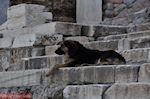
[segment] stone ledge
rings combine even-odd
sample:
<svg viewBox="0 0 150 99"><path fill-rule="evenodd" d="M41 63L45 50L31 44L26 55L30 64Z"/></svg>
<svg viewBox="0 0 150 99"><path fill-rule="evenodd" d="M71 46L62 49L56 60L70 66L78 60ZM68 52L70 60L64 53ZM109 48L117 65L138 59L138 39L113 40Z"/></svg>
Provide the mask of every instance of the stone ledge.
<svg viewBox="0 0 150 99"><path fill-rule="evenodd" d="M104 92L110 85L100 84L102 85L98 84L94 84L92 85L79 85L71 86L71 85L66 87L63 91L63 93L64 99L102 99L102 96Z"/></svg>
<svg viewBox="0 0 150 99"><path fill-rule="evenodd" d="M4 72L0 72L0 87L4 87L23 86L30 86L35 85L46 84L51 82L55 82L55 83L59 82L70 83L75 83L79 84L82 82L92 83L99 84L97 83L106 84L111 84L117 82L136 82L137 80L137 76L138 72L137 71L138 67L131 65L111 65L107 66L96 66L82 67L62 68L53 72L49 77L45 77L46 73L49 69L29 70L22 71ZM123 80L121 79L124 78ZM121 74L120 72L121 70ZM119 67L120 66L122 67Z"/></svg>
<svg viewBox="0 0 150 99"><path fill-rule="evenodd" d="M150 83L117 83L113 85L109 88L107 90L104 94L104 99L150 99L150 94L149 96L150 92Z"/></svg>
<svg viewBox="0 0 150 99"><path fill-rule="evenodd" d="M135 64L139 63L143 63L150 62L150 51L149 53L150 49L150 48L137 48L139 49L134 49L126 50L120 53L125 57L125 58L128 63L137 63Z"/></svg>

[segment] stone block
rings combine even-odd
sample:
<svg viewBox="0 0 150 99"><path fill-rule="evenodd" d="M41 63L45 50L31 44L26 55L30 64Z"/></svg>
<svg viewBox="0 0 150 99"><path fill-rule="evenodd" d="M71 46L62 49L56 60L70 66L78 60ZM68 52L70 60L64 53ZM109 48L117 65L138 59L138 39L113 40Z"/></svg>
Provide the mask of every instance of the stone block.
<svg viewBox="0 0 150 99"><path fill-rule="evenodd" d="M99 36L104 36L113 35L122 34L126 34L128 31L128 27L124 26L120 26L110 25L98 25L100 26L95 26L95 31L94 36L98 37Z"/></svg>
<svg viewBox="0 0 150 99"><path fill-rule="evenodd" d="M43 12L43 11L45 7L43 6L32 4L21 4L19 5L10 7L8 10L8 21L6 22L7 24L8 29L20 28L30 26L34 26L40 24L44 24L42 23L48 22L52 20L52 13L50 12Z"/></svg>
<svg viewBox="0 0 150 99"><path fill-rule="evenodd" d="M148 23L144 23L146 24L142 24L136 25L136 29L137 33L139 31L145 31L150 30L150 24Z"/></svg>
<svg viewBox="0 0 150 99"><path fill-rule="evenodd" d="M62 41L63 38L62 35L52 35L44 34L46 35L42 34L44 35L38 34L23 34L25 35L21 35L15 38L12 46L14 48L20 47L33 46L46 46L56 44L61 41Z"/></svg>
<svg viewBox="0 0 150 99"><path fill-rule="evenodd" d="M34 69L49 68L52 66L59 65L59 64L63 64L64 62L64 57L62 56L55 55L52 55L48 56L39 56L28 58L22 58L21 64L22 62L21 66L23 66L19 69L23 70Z"/></svg>
<svg viewBox="0 0 150 99"><path fill-rule="evenodd" d="M46 46L45 51L47 56L48 55L55 55L55 52L59 46L57 45L53 45L55 46Z"/></svg>
<svg viewBox="0 0 150 99"><path fill-rule="evenodd" d="M31 56L33 57L38 56L44 56L45 54L45 47L34 47L32 50Z"/></svg>
<svg viewBox="0 0 150 99"><path fill-rule="evenodd" d="M131 48L130 41L130 39L122 39L118 41L118 50L120 51L127 50Z"/></svg>
<svg viewBox="0 0 150 99"><path fill-rule="evenodd" d="M127 66L116 66L115 71L115 82L118 83L124 83L137 82L138 80L138 74L139 66L133 65L134 66L129 65L125 65Z"/></svg>
<svg viewBox="0 0 150 99"><path fill-rule="evenodd" d="M89 42L89 38L85 36L78 36L74 37L66 37L65 40L73 40L77 41L81 43L84 43Z"/></svg>
<svg viewBox="0 0 150 99"><path fill-rule="evenodd" d="M42 81L41 82L41 77L42 73L41 70L30 70L26 71L20 71L6 72L0 72L0 79L1 77L0 81L1 85L0 83L0 87L6 87L21 86L29 86L36 85L40 85Z"/></svg>
<svg viewBox="0 0 150 99"><path fill-rule="evenodd" d="M99 24L102 20L102 0L93 0L95 1L87 0L77 0L76 7L77 8L76 13L77 13L76 17L77 23L88 24Z"/></svg>
<svg viewBox="0 0 150 99"><path fill-rule="evenodd" d="M84 43L84 46L91 49L96 49L101 51L106 50L117 50L118 48L118 41L116 40L108 41L110 40L106 41L95 41L87 43Z"/></svg>
<svg viewBox="0 0 150 99"><path fill-rule="evenodd" d="M122 0L107 0L105 1L110 2L116 4L120 4L124 1Z"/></svg>
<svg viewBox="0 0 150 99"><path fill-rule="evenodd" d="M1 38L0 41L0 48L11 48L13 42L13 38Z"/></svg>
<svg viewBox="0 0 150 99"><path fill-rule="evenodd" d="M57 82L64 81L62 82L72 83L76 81L79 82L84 82L84 81L92 83L114 83L114 69L116 68L109 66L90 66L88 67L80 67L64 68L60 69L56 71L49 77L51 83L52 82ZM60 77L61 75L61 79Z"/></svg>
<svg viewBox="0 0 150 99"><path fill-rule="evenodd" d="M137 48L139 49L126 50L121 53L125 58L128 63L136 63L139 62L137 63L149 62L150 60L150 55L148 54L150 54L149 50L150 50L149 48Z"/></svg>
<svg viewBox="0 0 150 99"><path fill-rule="evenodd" d="M108 89L106 91L104 94L104 97L102 98L107 99L149 99L150 97L150 84L148 83L117 83L113 85Z"/></svg>
<svg viewBox="0 0 150 99"><path fill-rule="evenodd" d="M8 13L8 19L16 17L25 16L26 16L27 13L38 13L43 12L45 7L40 5L30 4L21 4L13 6L12 6L8 8L8 10L7 15Z"/></svg>
<svg viewBox="0 0 150 99"><path fill-rule="evenodd" d="M0 50L0 72L5 71L5 69L7 69L10 65L10 51L8 50Z"/></svg>
<svg viewBox="0 0 150 99"><path fill-rule="evenodd" d="M64 99L102 99L103 92L111 85L103 85L95 84L93 85L82 85L68 86L63 90L63 93Z"/></svg>
<svg viewBox="0 0 150 99"><path fill-rule="evenodd" d="M146 36L148 37L142 37L134 39L131 40L130 43L132 49L141 48L149 48L150 46L150 36Z"/></svg>
<svg viewBox="0 0 150 99"><path fill-rule="evenodd" d="M147 64L144 64L140 67L139 74L138 82L144 82L145 84L145 82L149 83L150 81L150 64L149 63L145 63Z"/></svg>

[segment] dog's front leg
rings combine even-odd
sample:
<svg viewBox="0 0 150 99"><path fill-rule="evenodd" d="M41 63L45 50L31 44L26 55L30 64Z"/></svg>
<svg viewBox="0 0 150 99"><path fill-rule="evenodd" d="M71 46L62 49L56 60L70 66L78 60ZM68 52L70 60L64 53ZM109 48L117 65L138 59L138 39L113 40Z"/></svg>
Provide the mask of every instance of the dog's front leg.
<svg viewBox="0 0 150 99"><path fill-rule="evenodd" d="M50 69L46 74L47 78L54 70L65 67L69 64L67 63L64 64L55 66Z"/></svg>
<svg viewBox="0 0 150 99"><path fill-rule="evenodd" d="M72 61L74 62L71 62L60 65L55 66L51 68L48 72L47 74L46 72L46 76L49 76L54 70L65 67L76 67L74 66L78 63L76 61Z"/></svg>

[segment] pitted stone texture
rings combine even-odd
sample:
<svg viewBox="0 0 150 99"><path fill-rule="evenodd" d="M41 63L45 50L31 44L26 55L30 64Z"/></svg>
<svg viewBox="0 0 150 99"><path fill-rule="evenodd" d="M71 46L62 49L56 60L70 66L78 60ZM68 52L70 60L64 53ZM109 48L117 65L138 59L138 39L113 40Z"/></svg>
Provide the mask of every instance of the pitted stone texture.
<svg viewBox="0 0 150 99"><path fill-rule="evenodd" d="M102 0L92 0L94 1L88 0L77 0L76 9L77 7L76 13L77 13L76 17L77 23L88 24L99 24L102 20Z"/></svg>
<svg viewBox="0 0 150 99"><path fill-rule="evenodd" d="M133 65L127 65L125 66L116 66L115 71L115 82L118 83L124 83L137 82L138 80L138 74L139 66L135 65L131 66Z"/></svg>
<svg viewBox="0 0 150 99"><path fill-rule="evenodd" d="M117 50L118 48L118 41L116 40L111 40L113 41L106 40L108 41L96 41L85 43L84 44L85 47L92 49L96 49L101 51L106 50Z"/></svg>
<svg viewBox="0 0 150 99"><path fill-rule="evenodd" d="M113 85L104 93L104 97L102 98L107 99L150 99L150 94L149 96L150 92L150 84L148 83L118 83Z"/></svg>
<svg viewBox="0 0 150 99"><path fill-rule="evenodd" d="M46 46L45 51L46 51L46 55L55 55L55 51L57 50L59 46L57 45L53 45L55 46Z"/></svg>
<svg viewBox="0 0 150 99"><path fill-rule="evenodd" d="M71 86L71 85L66 87L63 92L64 99L102 99L103 92L111 85L104 85L106 84L102 85L95 84L93 85L81 85Z"/></svg>
<svg viewBox="0 0 150 99"><path fill-rule="evenodd" d="M125 58L128 63L137 63L138 62L139 63L150 62L150 51L149 53L150 49L148 48L140 48L136 49L126 50L121 53Z"/></svg>
<svg viewBox="0 0 150 99"><path fill-rule="evenodd" d="M141 82L145 82L150 83L150 64L148 62L147 64L143 64L140 68L138 81Z"/></svg>
<svg viewBox="0 0 150 99"><path fill-rule="evenodd" d="M42 56L27 58L23 58L22 61L22 68L19 69L23 70L34 69L49 68L52 66L59 65L64 63L64 58L65 57L56 55L53 55L49 56Z"/></svg>
<svg viewBox="0 0 150 99"><path fill-rule="evenodd" d="M38 34L24 34L26 35L21 35L16 37L13 43L12 47L15 48L19 47L34 46L41 46L52 45L57 43L63 40L63 36L61 35L52 35L44 34L46 35L42 34L44 35Z"/></svg>

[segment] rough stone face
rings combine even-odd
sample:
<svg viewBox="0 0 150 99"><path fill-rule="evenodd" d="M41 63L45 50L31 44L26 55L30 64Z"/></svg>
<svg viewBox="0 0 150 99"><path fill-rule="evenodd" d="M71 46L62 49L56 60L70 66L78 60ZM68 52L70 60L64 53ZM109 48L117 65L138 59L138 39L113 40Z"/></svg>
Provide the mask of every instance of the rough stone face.
<svg viewBox="0 0 150 99"><path fill-rule="evenodd" d="M132 66L128 65L130 66L126 65L128 66L116 66L115 73L115 82L118 83L123 83L121 82L126 83L124 82L128 83L133 82L137 82L138 78L138 74L139 66Z"/></svg>
<svg viewBox="0 0 150 99"><path fill-rule="evenodd" d="M73 40L77 41L81 43L85 43L90 41L88 40L91 39L85 36L77 36L75 37L66 37L65 40Z"/></svg>
<svg viewBox="0 0 150 99"><path fill-rule="evenodd" d="M13 40L13 38L1 38L0 41L0 48L11 48Z"/></svg>
<svg viewBox="0 0 150 99"><path fill-rule="evenodd" d="M10 63L10 51L6 50L0 50L0 72L5 71L5 69L7 69L9 67Z"/></svg>
<svg viewBox="0 0 150 99"><path fill-rule="evenodd" d="M61 82L59 81L68 82L72 82L76 81L80 82L84 82L84 81L92 83L113 83L114 81L114 69L116 68L109 66L91 66L87 67L83 67L67 68L63 68L56 71L51 75L49 80L52 82ZM61 79L60 77L61 75Z"/></svg>
<svg viewBox="0 0 150 99"><path fill-rule="evenodd" d="M52 66L59 65L64 63L64 58L65 57L56 55L53 55L49 56L41 56L28 58L24 58L23 57L22 62L21 66L23 66L19 69L23 70L34 69L49 68Z"/></svg>
<svg viewBox="0 0 150 99"><path fill-rule="evenodd" d="M133 39L130 41L131 47L132 49L141 48L149 48L150 46L150 37L149 39L150 36L146 36L148 37L144 37Z"/></svg>
<svg viewBox="0 0 150 99"><path fill-rule="evenodd" d="M10 29L19 28L29 26L34 26L39 24L43 24L44 23L52 20L52 14L49 12L43 12L43 11L45 7L43 6L31 4L21 4L19 5L10 7L8 10L8 15L7 28Z"/></svg>
<svg viewBox="0 0 150 99"><path fill-rule="evenodd" d="M98 37L99 36L105 36L110 35L123 34L127 33L127 31L128 27L118 26L108 25L104 25L102 26L97 26L95 27L95 31L94 36Z"/></svg>
<svg viewBox="0 0 150 99"><path fill-rule="evenodd" d="M148 83L117 83L119 84L115 84L110 87L104 94L104 99L149 99L150 97L150 84Z"/></svg>
<svg viewBox="0 0 150 99"><path fill-rule="evenodd" d="M102 0L91 0L93 1L89 0L77 0L76 7L77 8L76 13L77 13L76 17L77 23L88 24L99 24L102 20Z"/></svg>
<svg viewBox="0 0 150 99"><path fill-rule="evenodd" d="M150 60L150 59L149 55L150 57L149 53L149 49L147 48L138 48L140 49L135 49L123 51L121 54L123 55L128 63L136 63L139 62L137 63L149 62Z"/></svg>
<svg viewBox="0 0 150 99"><path fill-rule="evenodd" d="M130 41L130 39L120 39L118 42L118 50L120 51L127 50L131 48Z"/></svg>
<svg viewBox="0 0 150 99"><path fill-rule="evenodd" d="M36 70L32 71L19 71L15 72L17 71L13 72L0 72L0 79L1 77L0 81L1 85L0 83L0 87L6 87L21 86L26 86L37 85L41 84L41 77L40 77L42 73L40 71Z"/></svg>
<svg viewBox="0 0 150 99"><path fill-rule="evenodd" d="M145 82L149 83L150 81L150 64L146 63L148 64L143 64L140 68L139 75L138 82Z"/></svg>
<svg viewBox="0 0 150 99"><path fill-rule="evenodd" d="M66 87L63 92L64 99L102 99L103 92L110 86L108 85L100 85L96 84L98 85L94 84L96 85L83 85L69 86Z"/></svg>
<svg viewBox="0 0 150 99"><path fill-rule="evenodd" d="M45 51L47 56L48 55L55 55L55 52L59 46L57 45L53 45L55 46L46 46Z"/></svg>
<svg viewBox="0 0 150 99"><path fill-rule="evenodd" d="M119 4L123 2L123 0L105 0L108 2Z"/></svg>
<svg viewBox="0 0 150 99"><path fill-rule="evenodd" d="M58 83L60 84L52 84L40 85L28 86L12 87L2 88L0 89L0 93L31 93L31 95L32 99L63 99L63 89L64 89L66 85L63 83L64 84Z"/></svg>
<svg viewBox="0 0 150 99"><path fill-rule="evenodd" d="M57 43L61 41L62 41L63 38L62 35L52 35L44 34L46 35L34 34L24 34L26 35L21 35L15 38L15 39L12 46L14 48L20 47L33 46L41 46L52 45Z"/></svg>
<svg viewBox="0 0 150 99"><path fill-rule="evenodd" d="M118 41L115 40L111 41L107 40L109 41L95 41L87 43L84 43L84 46L91 49L96 49L101 51L106 50L117 50L118 48Z"/></svg>

